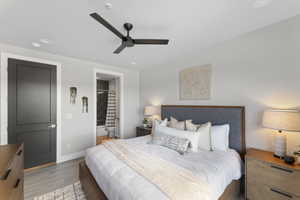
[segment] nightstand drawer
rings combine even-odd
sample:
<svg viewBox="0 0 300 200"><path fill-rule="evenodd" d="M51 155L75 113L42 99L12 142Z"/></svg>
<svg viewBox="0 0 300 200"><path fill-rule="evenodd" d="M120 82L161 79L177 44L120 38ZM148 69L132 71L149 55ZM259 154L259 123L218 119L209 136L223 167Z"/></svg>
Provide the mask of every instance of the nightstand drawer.
<svg viewBox="0 0 300 200"><path fill-rule="evenodd" d="M276 188L280 189L282 191L300 196L300 172L296 170L279 166L274 164L256 160L252 159L247 159L247 182L254 182Z"/></svg>
<svg viewBox="0 0 300 200"><path fill-rule="evenodd" d="M277 188L261 184L260 183L247 181L247 199L250 200L294 200L300 200L300 198L299 197L281 190Z"/></svg>
<svg viewBox="0 0 300 200"><path fill-rule="evenodd" d="M136 130L136 135L137 137L149 135L151 134L152 130L151 128L137 127Z"/></svg>

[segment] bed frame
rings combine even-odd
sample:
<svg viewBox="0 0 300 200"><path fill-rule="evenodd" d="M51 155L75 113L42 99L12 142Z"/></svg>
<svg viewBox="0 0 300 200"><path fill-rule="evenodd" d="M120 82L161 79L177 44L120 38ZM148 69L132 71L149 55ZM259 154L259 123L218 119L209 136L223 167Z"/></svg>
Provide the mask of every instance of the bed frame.
<svg viewBox="0 0 300 200"><path fill-rule="evenodd" d="M228 123L230 124L230 131L229 146L234 149L240 154L242 159L244 159L246 149L245 140L245 108L241 106L205 106L173 105L163 105L161 108L161 115L163 119L173 117L179 120L187 120L192 119L193 123L200 124L209 121L214 125L218 125ZM88 200L108 200L104 193L98 185L92 174L87 166L83 160L79 165L79 176L82 186L82 188L85 193ZM222 195L218 200L230 200L239 199L243 191L244 181L243 177L237 181L233 181L226 189Z"/></svg>

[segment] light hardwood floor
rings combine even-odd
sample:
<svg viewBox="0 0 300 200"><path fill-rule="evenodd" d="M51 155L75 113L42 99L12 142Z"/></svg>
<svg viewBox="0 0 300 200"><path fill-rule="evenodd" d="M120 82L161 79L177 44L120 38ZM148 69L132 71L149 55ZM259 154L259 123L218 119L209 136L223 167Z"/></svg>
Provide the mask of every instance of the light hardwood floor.
<svg viewBox="0 0 300 200"><path fill-rule="evenodd" d="M55 190L64 186L69 185L79 180L78 169L79 162L84 158L70 161L56 165L51 166L39 169L35 169L24 173L24 194L25 200L31 200L35 197Z"/></svg>
<svg viewBox="0 0 300 200"><path fill-rule="evenodd" d="M101 144L106 141L112 140L115 138L111 138L107 136L97 136L96 139L96 143L97 145Z"/></svg>

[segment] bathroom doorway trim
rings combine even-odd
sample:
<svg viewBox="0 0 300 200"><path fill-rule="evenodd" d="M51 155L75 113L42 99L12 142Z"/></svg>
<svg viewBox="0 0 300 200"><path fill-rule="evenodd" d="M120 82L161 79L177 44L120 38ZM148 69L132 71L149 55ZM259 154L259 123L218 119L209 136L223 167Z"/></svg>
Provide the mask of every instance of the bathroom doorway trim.
<svg viewBox="0 0 300 200"><path fill-rule="evenodd" d="M124 74L122 73L108 70L98 69L94 69L94 90L93 88L94 94L94 108L96 111L97 105L97 73L106 74L114 76L118 78L119 78L120 85L119 94L119 116L120 138L124 138ZM97 129L97 112L94 112L94 131L93 129L94 134L93 141L94 145L96 145Z"/></svg>

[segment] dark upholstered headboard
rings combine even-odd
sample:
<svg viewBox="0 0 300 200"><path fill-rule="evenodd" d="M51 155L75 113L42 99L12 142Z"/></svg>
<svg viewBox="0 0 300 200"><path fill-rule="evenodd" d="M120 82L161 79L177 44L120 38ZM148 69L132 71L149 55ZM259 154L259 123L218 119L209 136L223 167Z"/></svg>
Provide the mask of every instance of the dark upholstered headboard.
<svg viewBox="0 0 300 200"><path fill-rule="evenodd" d="M229 147L239 152L243 160L245 153L246 149L245 140L245 108L241 106L200 106L178 105L161 105L161 115L162 119L166 118L170 119L171 116L179 120L193 120L193 123L198 124L210 122L214 125L230 124Z"/></svg>

